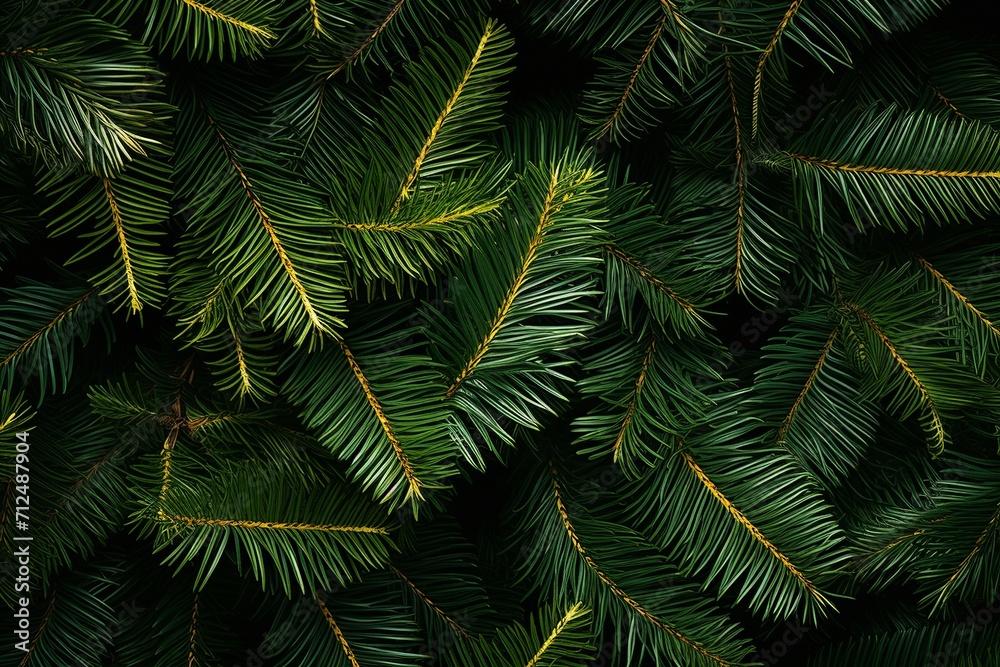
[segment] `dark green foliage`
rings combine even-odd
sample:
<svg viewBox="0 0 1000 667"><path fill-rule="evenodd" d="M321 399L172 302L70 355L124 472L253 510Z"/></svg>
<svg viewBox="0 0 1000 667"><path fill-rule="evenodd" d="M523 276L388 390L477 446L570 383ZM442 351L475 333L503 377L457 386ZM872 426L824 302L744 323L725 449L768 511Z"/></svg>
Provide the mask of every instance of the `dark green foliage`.
<svg viewBox="0 0 1000 667"><path fill-rule="evenodd" d="M985 667L1000 656L1000 237L1000 54L995 39L968 36L990 13L970 0L916 0L149 0L25 0L0 6L0 396L2 590L8 613L30 602L30 639L0 651L0 667L273 667L495 667L812 665ZM30 543L30 586L18 588L18 549Z"/></svg>

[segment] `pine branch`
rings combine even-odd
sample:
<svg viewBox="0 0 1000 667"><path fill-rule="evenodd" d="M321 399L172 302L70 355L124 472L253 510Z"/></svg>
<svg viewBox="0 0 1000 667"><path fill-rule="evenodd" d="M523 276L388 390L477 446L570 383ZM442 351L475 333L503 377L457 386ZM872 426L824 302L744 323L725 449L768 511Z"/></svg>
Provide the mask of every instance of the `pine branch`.
<svg viewBox="0 0 1000 667"><path fill-rule="evenodd" d="M632 646L619 657L631 663L640 663L645 655L658 662L668 661L694 665L716 665L739 664L751 652L748 644L741 639L739 628L698 592L698 585L682 576L666 558L620 520L609 521L591 514L577 501L585 478L574 472L566 462L558 468L552 462L523 469L515 503L531 509L521 516L516 527L522 543L517 570L543 597L570 606L581 599L593 607L595 618L603 618L625 633L618 645ZM610 506L601 502L603 511Z"/></svg>
<svg viewBox="0 0 1000 667"><path fill-rule="evenodd" d="M143 36L143 41L154 41L165 51L175 56L183 53L194 60L234 59L238 56L260 57L277 36L271 29L279 7L273 0L261 2L248 2L244 0L222 3L215 0L204 2L197 0L155 0L147 8L146 30ZM138 6L125 0L103 0L99 6L99 12L108 16L116 23L121 24L132 18L138 10Z"/></svg>
<svg viewBox="0 0 1000 667"><path fill-rule="evenodd" d="M285 361L290 372L283 389L290 400L301 406L305 424L316 431L319 441L338 457L349 462L349 474L366 489L372 488L377 497L393 506L427 500L426 491L439 487L456 472L453 461L459 452L449 433L449 418L440 397L445 391L439 366L417 350L411 325L399 326L408 313L399 309L382 308L369 311L351 337L337 348L325 348L318 353L292 355Z"/></svg>
<svg viewBox="0 0 1000 667"><path fill-rule="evenodd" d="M169 260L160 248L156 238L162 236L169 214L168 196L169 190L168 166L159 159L142 158L134 161L114 178L86 176L57 181L58 173L42 186L57 201L43 213L58 212L50 222L54 236L66 234L93 220L99 221L95 229L80 236L92 238L66 262L71 265L101 254L105 268L91 277L91 282L99 287L101 292L128 308L129 313L140 313L145 304L158 306L166 296L162 276L166 274Z"/></svg>
<svg viewBox="0 0 1000 667"><path fill-rule="evenodd" d="M830 112L825 121L816 124L784 155L790 167L801 214L822 232L825 219L831 217L830 206L818 206L819 199L811 194L824 192L842 201L857 225L868 219L874 224L905 229L912 225L920 227L929 219L939 224L997 211L992 202L1000 190L1000 139L990 127L951 116L921 111L906 113L890 107L884 111L875 106L859 111L845 111L839 107Z"/></svg>
<svg viewBox="0 0 1000 667"><path fill-rule="evenodd" d="M20 377L23 381L36 377L41 397L60 388L65 393L71 379L77 338L85 345L89 342L90 332L97 324L103 329L110 345L110 330L103 300L96 289L75 281L52 285L26 280L23 286L5 290L8 298L0 307L0 375L8 388Z"/></svg>
<svg viewBox="0 0 1000 667"><path fill-rule="evenodd" d="M758 131L761 88L764 68L789 23L795 16L803 4L803 0L792 0L789 6L773 34L768 44L762 51L757 64L753 88L752 117L752 138L756 139ZM733 103L735 109L735 98Z"/></svg>
<svg viewBox="0 0 1000 667"><path fill-rule="evenodd" d="M232 539L238 569L246 558L255 578L266 586L268 577L275 577L287 597L294 583L302 591L318 586L329 588L336 582L342 584L359 577L360 572L385 563L389 546L389 523L377 518L377 506L350 494L343 485L327 485L320 502L316 502L316 488L302 490L292 483L295 477L280 469L266 476L254 465L229 464L213 472L208 483L192 483L183 455L171 448L170 483L167 493L144 490L144 508L133 516L133 522L142 521L141 532L155 532L157 550L169 550L164 562L179 567L200 558L196 580L196 590L203 588ZM238 491L251 488L261 489L258 495Z"/></svg>
<svg viewBox="0 0 1000 667"><path fill-rule="evenodd" d="M565 352L592 323L586 316L596 265L590 209L596 206L600 184L597 173L568 162L543 169L533 165L508 197L510 230L502 236L491 234L482 241L493 245L496 250L486 261L464 262L458 277L450 281L456 292L478 296L455 301L459 310L454 316L432 311L431 341L436 355L451 369L443 396L470 419L479 432L495 434L502 442L510 439L494 415L537 429L539 410L553 412L552 400L562 401L557 384ZM556 317L561 326L546 325L546 317Z"/></svg>

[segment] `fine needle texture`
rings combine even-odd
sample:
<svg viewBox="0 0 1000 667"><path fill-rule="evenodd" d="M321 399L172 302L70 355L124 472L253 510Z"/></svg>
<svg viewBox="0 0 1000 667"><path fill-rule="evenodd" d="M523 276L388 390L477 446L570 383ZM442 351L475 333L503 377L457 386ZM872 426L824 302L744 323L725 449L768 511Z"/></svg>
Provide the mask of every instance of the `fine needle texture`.
<svg viewBox="0 0 1000 667"><path fill-rule="evenodd" d="M0 4L0 591L10 621L0 667L845 667L996 667L1000 660L1000 101L1000 4L976 0L22 0Z"/></svg>

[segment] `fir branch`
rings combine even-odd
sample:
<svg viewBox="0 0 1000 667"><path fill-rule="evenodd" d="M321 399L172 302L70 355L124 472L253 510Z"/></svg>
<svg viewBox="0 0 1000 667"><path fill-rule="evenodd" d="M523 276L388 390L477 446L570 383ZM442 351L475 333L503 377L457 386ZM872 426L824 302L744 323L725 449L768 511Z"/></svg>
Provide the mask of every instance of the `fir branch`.
<svg viewBox="0 0 1000 667"><path fill-rule="evenodd" d="M630 96L641 71L660 38L667 16L663 15L658 21L648 42L632 72L617 104L609 117L596 133L596 138L600 140L612 131ZM670 9L672 18L676 15L668 0L661 0ZM678 21L679 25L688 30L687 26Z"/></svg>
<svg viewBox="0 0 1000 667"><path fill-rule="evenodd" d="M402 7L406 0L398 0L378 26L365 38L357 48L335 67L332 71L327 74L326 79L330 79L356 60L374 41L387 27Z"/></svg>
<svg viewBox="0 0 1000 667"><path fill-rule="evenodd" d="M553 222L552 215L559 210L560 205L555 203L559 178L559 170L552 170L537 226L525 252L519 269L499 306L488 331L466 364L452 381L445 394L445 398L451 398L468 376L469 377L486 354L491 344L505 324L506 319L525 282L528 273L538 254L538 250L543 241L546 232ZM565 194L564 200L569 198L569 194Z"/></svg>
<svg viewBox="0 0 1000 667"><path fill-rule="evenodd" d="M324 618L335 635L345 655L350 663L351 667L360 667L360 666L349 643L343 634L339 626L323 600L318 595L315 599Z"/></svg>
<svg viewBox="0 0 1000 667"><path fill-rule="evenodd" d="M598 563L591 557L582 543L569 516L568 510L561 494L557 470L553 461L549 461L549 467L552 479L553 492L557 509L567 535L573 546L588 566L612 594L633 609L639 616L652 625L664 631L677 640L688 646L698 653L721 667L730 667L734 664L710 652L705 647L682 634L647 610L604 573Z"/></svg>
<svg viewBox="0 0 1000 667"><path fill-rule="evenodd" d="M478 43L468 66L438 115L417 155L410 171L403 183L396 199L393 204L392 209L397 211L402 201L410 196L412 188L419 175L422 166L441 129L448 120L449 115L457 103L478 65L487 44L497 32L497 23L491 20L486 23L485 29Z"/></svg>
<svg viewBox="0 0 1000 667"><path fill-rule="evenodd" d="M792 1L774 32L769 42L760 55L756 69L753 88L752 115L752 138L756 138L758 132L759 104L761 92L761 85L765 66L789 23L795 16L803 4L803 0L792 0Z"/></svg>
<svg viewBox="0 0 1000 667"><path fill-rule="evenodd" d="M776 442L779 446L783 444L786 435L796 415L804 397L807 395L812 388L826 360L839 333L839 327L835 327L832 331L822 349L816 363L805 382L802 389L796 398L791 408L782 423L778 431Z"/></svg>
<svg viewBox="0 0 1000 667"><path fill-rule="evenodd" d="M830 603L788 558L724 495L694 460L688 452L682 450L681 455L688 466L703 485L709 490L712 495L738 523L748 530L753 537L767 549L782 566L789 571L820 604L829 606Z"/></svg>
<svg viewBox="0 0 1000 667"><path fill-rule="evenodd" d="M272 39L276 36L268 30L248 23L237 18L226 14L194 0L182 0L183 4L211 18L247 31L251 34L270 39Z"/></svg>
<svg viewBox="0 0 1000 667"><path fill-rule="evenodd" d="M407 480L408 488L406 494L406 500L415 495L416 499L424 500L421 481L419 480L399 439L387 417L379 399L374 395L367 378L345 342L342 339L339 343L352 372L362 388L369 404L374 412Z"/></svg>
<svg viewBox="0 0 1000 667"><path fill-rule="evenodd" d="M916 389L930 416L931 429L934 435L934 440L931 450L937 453L943 452L947 439L942 419L933 399L924 383L898 351L895 345L874 320L871 315L859 306L846 300L842 305L847 309L857 314L878 338L888 351L893 359Z"/></svg>

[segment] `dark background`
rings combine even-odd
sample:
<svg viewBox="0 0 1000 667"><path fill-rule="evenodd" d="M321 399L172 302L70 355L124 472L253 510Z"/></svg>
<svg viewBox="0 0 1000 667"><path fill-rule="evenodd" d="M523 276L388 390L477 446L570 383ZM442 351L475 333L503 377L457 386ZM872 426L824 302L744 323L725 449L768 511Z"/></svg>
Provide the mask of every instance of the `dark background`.
<svg viewBox="0 0 1000 667"><path fill-rule="evenodd" d="M509 85L511 106L560 94L577 96L593 77L595 69L592 63L584 61L565 44L546 36L539 35L527 27L518 8L510 2L496 3L492 14L506 24L515 37L517 54ZM471 540L478 541L485 530L491 530L501 523L509 499L510 471L494 463L486 474L475 474L471 480L457 483L457 497L450 507ZM53 270L46 262L62 263L80 246L73 236L47 240L40 229L30 245L20 247L17 255L4 263L0 280L3 286L10 286L23 276L46 280ZM936 25L953 32L960 37L995 39L1000 31L1000 0L954 0L935 21ZM730 298L714 308L726 314L713 319L723 344L741 340L750 359L779 327L784 316L753 343L739 331L742 325L761 312L741 298ZM116 315L117 345L127 348L151 342L159 332L173 330L174 323L162 313L146 309L142 320ZM836 624L829 624L835 629L830 637L818 631L807 632L802 642L789 648L788 655L780 660L781 665L796 665L818 642L837 637ZM749 628L758 628L757 646L766 648L779 641L787 629L784 622L764 627L745 612L737 616ZM875 612L885 598L840 601L837 606L844 618ZM129 355L103 356L100 346L92 344L86 349L91 361L123 371L132 360ZM797 58L807 64L793 80L805 89L823 73L817 67L810 67L808 58ZM889 598L901 603L916 602L912 592L900 589L890 591ZM268 628L251 625L244 629L247 638L258 637ZM651 137L638 140L640 148L645 140L654 149L655 133ZM592 665L604 664L599 657Z"/></svg>

